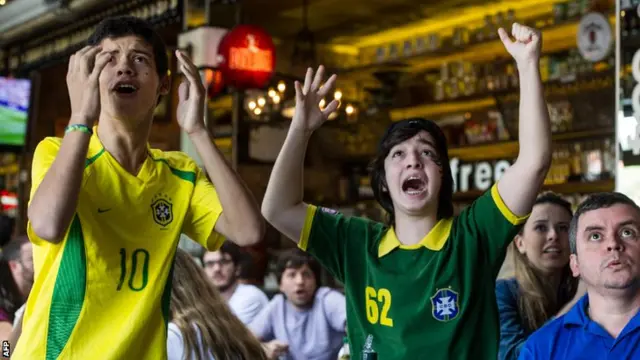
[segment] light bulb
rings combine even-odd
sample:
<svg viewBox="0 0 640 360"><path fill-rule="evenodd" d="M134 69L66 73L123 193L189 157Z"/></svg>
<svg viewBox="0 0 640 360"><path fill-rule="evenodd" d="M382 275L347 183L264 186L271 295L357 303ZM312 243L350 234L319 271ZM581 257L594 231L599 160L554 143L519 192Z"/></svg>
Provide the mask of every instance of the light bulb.
<svg viewBox="0 0 640 360"><path fill-rule="evenodd" d="M347 105L345 109L346 114L349 115L353 114L355 112L355 108L351 105Z"/></svg>
<svg viewBox="0 0 640 360"><path fill-rule="evenodd" d="M343 94L342 93L342 92L338 90L336 91L335 91L334 95L334 99L339 100L341 99Z"/></svg>
<svg viewBox="0 0 640 360"><path fill-rule="evenodd" d="M255 101L250 101L248 104L248 106L250 110L254 110L255 109L257 105Z"/></svg>
<svg viewBox="0 0 640 360"><path fill-rule="evenodd" d="M260 107L263 107L266 103L266 102L265 98L262 97L258 99L257 102Z"/></svg>

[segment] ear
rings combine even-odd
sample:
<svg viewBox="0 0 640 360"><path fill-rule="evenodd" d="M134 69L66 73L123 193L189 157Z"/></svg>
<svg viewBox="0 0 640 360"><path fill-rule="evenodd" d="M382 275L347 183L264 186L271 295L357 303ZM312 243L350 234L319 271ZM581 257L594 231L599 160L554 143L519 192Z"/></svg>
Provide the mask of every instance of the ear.
<svg viewBox="0 0 640 360"><path fill-rule="evenodd" d="M171 80L169 75L165 75L160 79L159 94L164 96L168 94L170 90L171 84Z"/></svg>
<svg viewBox="0 0 640 360"><path fill-rule="evenodd" d="M241 270L240 266L234 265L235 267L235 271L234 273L236 277L240 277Z"/></svg>
<svg viewBox="0 0 640 360"><path fill-rule="evenodd" d="M515 236L514 241L515 244L517 249L518 249L519 253L524 255L526 252L525 246L524 243L524 238L520 235L519 234Z"/></svg>
<svg viewBox="0 0 640 360"><path fill-rule="evenodd" d="M575 277L579 277L580 275L579 265L577 255L575 254L571 254L570 257L570 266L572 273L573 276Z"/></svg>
<svg viewBox="0 0 640 360"><path fill-rule="evenodd" d="M18 270L21 264L18 261L10 260L8 262L9 267L12 272L14 272Z"/></svg>

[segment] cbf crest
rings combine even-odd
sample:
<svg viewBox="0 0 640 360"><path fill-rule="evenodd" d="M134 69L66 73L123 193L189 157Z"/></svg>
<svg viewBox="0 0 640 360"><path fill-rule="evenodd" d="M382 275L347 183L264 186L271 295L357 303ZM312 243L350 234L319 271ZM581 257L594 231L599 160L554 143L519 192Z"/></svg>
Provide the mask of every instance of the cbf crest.
<svg viewBox="0 0 640 360"><path fill-rule="evenodd" d="M152 211L152 215L155 222L163 227L165 227L170 224L173 220L173 212L171 200L168 195L163 193L159 193L153 197L151 207Z"/></svg>
<svg viewBox="0 0 640 360"><path fill-rule="evenodd" d="M438 291L431 297L432 309L432 314L435 319L439 321L445 322L453 320L459 315L459 294L450 288L436 290Z"/></svg>

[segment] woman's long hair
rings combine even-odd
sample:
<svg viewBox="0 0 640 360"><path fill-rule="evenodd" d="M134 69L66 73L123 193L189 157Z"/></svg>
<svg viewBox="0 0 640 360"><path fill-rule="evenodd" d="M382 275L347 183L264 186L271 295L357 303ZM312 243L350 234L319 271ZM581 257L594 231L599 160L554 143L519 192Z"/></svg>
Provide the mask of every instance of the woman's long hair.
<svg viewBox="0 0 640 360"><path fill-rule="evenodd" d="M13 321L14 313L21 307L24 302L23 297L13 277L8 261L2 258L2 253L0 253L0 308L8 313L11 321Z"/></svg>
<svg viewBox="0 0 640 360"><path fill-rule="evenodd" d="M511 246L515 267L515 276L519 286L520 297L518 303L518 311L525 326L532 332L538 329L553 316L568 302L572 299L577 290L578 280L572 276L569 263L562 269L561 278L558 288L554 288L550 281L545 281L544 276L530 262L527 257L519 252L514 241ZM550 204L557 205L568 211L572 215L571 205L559 196L549 192L540 195L533 205ZM524 226L520 231L520 236L524 230Z"/></svg>
<svg viewBox="0 0 640 360"><path fill-rule="evenodd" d="M171 305L171 320L180 330L184 340L184 349L185 359L190 358L193 353L197 360L206 360L209 350L217 360L267 360L266 356L259 341L232 312L217 290L211 283L204 272L187 253L178 248L175 259L172 284ZM198 331L201 337L202 351L200 351Z"/></svg>

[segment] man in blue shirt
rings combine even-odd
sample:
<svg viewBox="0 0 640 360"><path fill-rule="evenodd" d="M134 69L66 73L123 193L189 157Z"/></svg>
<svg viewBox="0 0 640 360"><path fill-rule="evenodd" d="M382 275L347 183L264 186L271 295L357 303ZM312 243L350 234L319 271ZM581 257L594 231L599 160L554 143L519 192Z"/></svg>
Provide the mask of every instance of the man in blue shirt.
<svg viewBox="0 0 640 360"><path fill-rule="evenodd" d="M531 336L520 353L520 360L539 359L549 360L556 359L640 359L640 209L630 198L618 193L594 194L580 205L571 222L569 236L571 248L571 268L574 276L579 276L587 286L587 294L565 315L546 325Z"/></svg>

